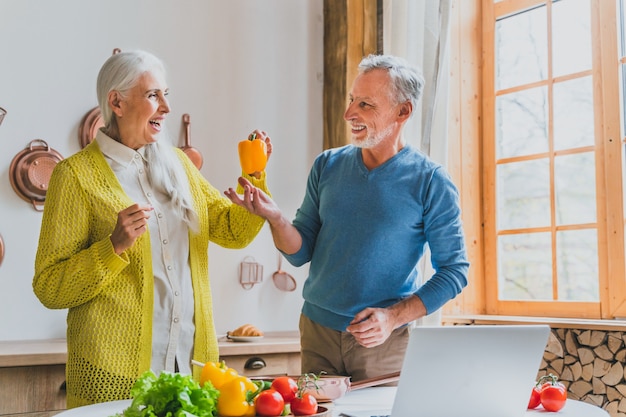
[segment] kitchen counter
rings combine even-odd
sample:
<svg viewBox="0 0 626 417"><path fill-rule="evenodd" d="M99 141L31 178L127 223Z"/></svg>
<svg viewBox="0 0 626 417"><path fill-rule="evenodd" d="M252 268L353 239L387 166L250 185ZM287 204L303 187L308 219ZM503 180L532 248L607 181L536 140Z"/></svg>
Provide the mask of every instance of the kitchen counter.
<svg viewBox="0 0 626 417"><path fill-rule="evenodd" d="M67 361L67 347L65 339L50 339L48 340L16 341L0 341L0 387L0 415L10 416L21 415L48 417L58 413L66 408L65 379L65 365ZM225 336L218 338L220 358L243 375L253 376L260 375L299 374L300 364L300 353L299 332L266 332L262 339L251 342L236 342L228 340Z"/></svg>
<svg viewBox="0 0 626 417"><path fill-rule="evenodd" d="M46 340L16 341L4 341L0 342L0 367L32 366L39 365L50 365L65 364L67 360L66 339L48 339Z"/></svg>
<svg viewBox="0 0 626 417"><path fill-rule="evenodd" d="M246 355L280 353L300 353L300 347L299 332L295 331L293 332L266 332L264 337L261 340L252 342L234 342L225 337L219 337L218 340L220 356Z"/></svg>
<svg viewBox="0 0 626 417"><path fill-rule="evenodd" d="M46 340L18 341L0 341L0 367L8 367L65 364L67 359L66 339L48 339ZM255 355L279 353L291 353L300 352L299 333L295 332L267 332L262 340L251 342L233 342L224 337L218 338L220 356L246 355Z"/></svg>

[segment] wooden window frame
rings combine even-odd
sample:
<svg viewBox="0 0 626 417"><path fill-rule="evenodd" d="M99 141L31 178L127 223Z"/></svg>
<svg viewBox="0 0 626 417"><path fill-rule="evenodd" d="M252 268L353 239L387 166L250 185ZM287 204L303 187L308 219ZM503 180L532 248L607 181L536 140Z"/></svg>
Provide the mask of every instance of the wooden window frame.
<svg viewBox="0 0 626 417"><path fill-rule="evenodd" d="M450 152L458 156L450 161L458 166L450 168L460 183L468 247L472 263L469 289L443 309L445 314L482 314L512 316L544 316L578 318L612 319L626 317L626 279L624 245L624 221L621 155L624 146L620 127L619 80L619 65L617 53L616 1L592 0L591 15L593 63L592 71L594 95L598 245L599 303L555 302L501 301L497 299L497 278L495 204L494 108L495 101L493 53L495 18L507 14L518 8L529 8L546 2L537 0L505 0L500 2L455 0L453 4L451 43L452 58L451 62L452 92L451 138L458 134L460 146ZM476 210L481 213L479 222Z"/></svg>

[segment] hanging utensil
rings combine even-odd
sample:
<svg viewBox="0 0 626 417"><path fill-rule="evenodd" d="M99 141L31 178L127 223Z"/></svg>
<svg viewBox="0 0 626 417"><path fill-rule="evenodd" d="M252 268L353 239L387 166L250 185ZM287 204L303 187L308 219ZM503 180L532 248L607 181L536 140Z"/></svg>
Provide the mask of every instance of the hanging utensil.
<svg viewBox="0 0 626 417"><path fill-rule="evenodd" d="M239 282L241 286L245 289L251 289L255 285L263 281L263 266L255 261L254 257L250 256L246 256L240 264L240 269Z"/></svg>
<svg viewBox="0 0 626 417"><path fill-rule="evenodd" d="M98 130L105 125L101 115L100 109L99 107L95 107L86 114L81 122L79 129L79 139L81 148L83 148L93 141L96 135Z"/></svg>
<svg viewBox="0 0 626 417"><path fill-rule="evenodd" d="M58 162L64 159L59 152L53 149L42 139L36 139L30 142L28 146L14 157L11 163L9 170L10 182L15 192L24 200L32 203L33 207L38 211L43 211L43 205L47 191L49 181L53 170Z"/></svg>
<svg viewBox="0 0 626 417"><path fill-rule="evenodd" d="M185 144L181 148L185 154L189 157L193 164L199 169L203 166L203 158L201 152L191 146L190 141L190 118L189 114L183 114L182 119L185 126L186 131L185 140Z"/></svg>
<svg viewBox="0 0 626 417"><path fill-rule="evenodd" d="M295 278L291 275L282 269L282 254L278 251L278 267L277 271L273 274L272 278L274 283L277 288L283 291L290 292L294 291L296 289L297 285Z"/></svg>

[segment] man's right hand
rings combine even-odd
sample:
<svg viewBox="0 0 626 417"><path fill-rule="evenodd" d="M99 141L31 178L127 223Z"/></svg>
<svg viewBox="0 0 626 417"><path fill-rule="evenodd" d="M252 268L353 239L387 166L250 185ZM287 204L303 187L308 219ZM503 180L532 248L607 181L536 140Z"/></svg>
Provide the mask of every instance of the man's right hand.
<svg viewBox="0 0 626 417"><path fill-rule="evenodd" d="M302 245L302 239L300 234L296 228L284 217L277 204L264 191L253 185L250 181L243 177L239 177L238 182L243 188L245 192L241 198L232 187L223 192L233 203L246 209L251 213L259 216L268 221L275 245L278 249L288 254L292 254L298 251Z"/></svg>

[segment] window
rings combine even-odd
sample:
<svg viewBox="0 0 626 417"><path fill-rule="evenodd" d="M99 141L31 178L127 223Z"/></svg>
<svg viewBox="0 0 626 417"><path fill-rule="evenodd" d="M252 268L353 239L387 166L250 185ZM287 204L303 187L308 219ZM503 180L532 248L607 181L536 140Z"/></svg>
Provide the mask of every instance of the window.
<svg viewBox="0 0 626 417"><path fill-rule="evenodd" d="M483 139L482 143L484 223L485 307L488 314L599 318L626 317L626 302L624 238L626 185L625 152L622 130L625 110L623 88L626 72L625 35L620 23L626 17L620 0L502 0L483 3Z"/></svg>

